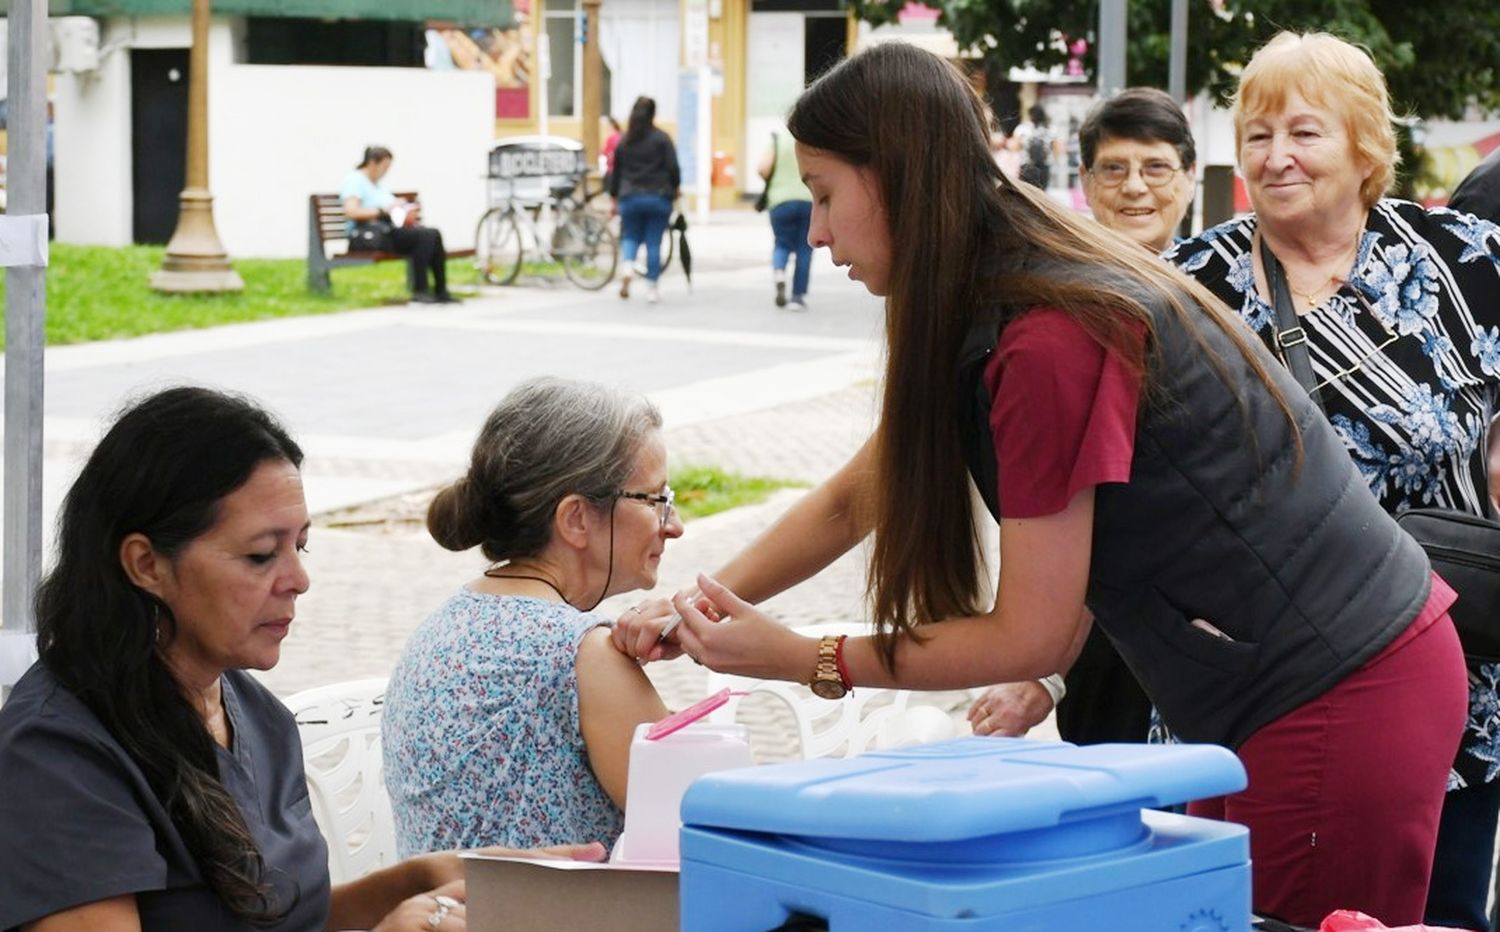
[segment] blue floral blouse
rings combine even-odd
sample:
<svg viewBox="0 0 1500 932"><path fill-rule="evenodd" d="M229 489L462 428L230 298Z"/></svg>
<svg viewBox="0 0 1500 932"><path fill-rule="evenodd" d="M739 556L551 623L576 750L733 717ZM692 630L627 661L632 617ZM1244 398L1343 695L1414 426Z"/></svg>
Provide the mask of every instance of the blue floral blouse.
<svg viewBox="0 0 1500 932"><path fill-rule="evenodd" d="M623 817L598 782L590 766L580 726L575 661L580 640L594 627L610 624L607 619L542 599L484 594L463 589L438 608L412 635L388 683L382 729L385 781L393 806L400 857L431 851L497 845L522 848L597 840L612 846L623 828Z"/></svg>
<svg viewBox="0 0 1500 932"><path fill-rule="evenodd" d="M1411 508L1445 508L1484 514L1488 485L1485 457L1486 431L1500 400L1500 227L1471 215L1385 198L1370 209L1351 278L1332 296L1300 319L1328 418L1375 495L1392 514ZM1255 216L1228 221L1172 248L1165 256L1226 301L1271 348L1277 327L1275 310L1256 293L1252 255ZM1450 776L1450 789L1500 777L1500 664L1482 664L1470 669L1470 716L1461 753Z"/></svg>

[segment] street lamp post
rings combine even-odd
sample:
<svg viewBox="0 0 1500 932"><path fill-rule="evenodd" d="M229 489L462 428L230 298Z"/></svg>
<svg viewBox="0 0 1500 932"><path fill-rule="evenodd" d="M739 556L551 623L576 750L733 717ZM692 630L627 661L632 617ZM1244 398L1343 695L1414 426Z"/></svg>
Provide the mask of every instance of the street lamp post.
<svg viewBox="0 0 1500 932"><path fill-rule="evenodd" d="M602 0L581 0L585 18L585 37L582 84L582 141L585 153L585 164L592 167L597 164L600 149L599 126L601 111L602 59L599 44L599 12Z"/></svg>
<svg viewBox="0 0 1500 932"><path fill-rule="evenodd" d="M212 196L208 187L207 102L208 39L211 0L193 0L188 103L186 184L180 195L179 217L160 270L151 275L150 286L159 291L189 293L242 291L245 284L229 262L216 230L212 212Z"/></svg>
<svg viewBox="0 0 1500 932"><path fill-rule="evenodd" d="M1101 96L1110 97L1124 89L1126 81L1126 48L1127 26L1126 22L1127 0L1101 0L1097 48L1098 58L1098 88Z"/></svg>

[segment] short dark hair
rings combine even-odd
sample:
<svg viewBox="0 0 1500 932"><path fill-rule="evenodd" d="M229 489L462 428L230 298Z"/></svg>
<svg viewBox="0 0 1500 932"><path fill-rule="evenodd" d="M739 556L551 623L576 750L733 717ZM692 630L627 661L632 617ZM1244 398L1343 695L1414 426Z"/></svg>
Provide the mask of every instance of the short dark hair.
<svg viewBox="0 0 1500 932"><path fill-rule="evenodd" d="M1196 164L1195 144L1187 119L1180 106L1168 93L1155 88L1137 87L1127 89L1095 106L1086 117L1079 131L1080 155L1084 169L1092 170L1099 143L1104 139L1119 138L1145 142L1165 142L1177 149L1183 168L1190 168Z"/></svg>

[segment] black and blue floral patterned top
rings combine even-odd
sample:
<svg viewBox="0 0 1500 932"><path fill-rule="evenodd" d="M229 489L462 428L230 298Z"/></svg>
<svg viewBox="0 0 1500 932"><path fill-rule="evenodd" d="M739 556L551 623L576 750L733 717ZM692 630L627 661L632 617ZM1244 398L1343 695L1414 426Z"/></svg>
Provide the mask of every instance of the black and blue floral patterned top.
<svg viewBox="0 0 1500 932"><path fill-rule="evenodd" d="M1500 403L1500 226L1468 215L1386 198L1370 209L1352 274L1333 296L1300 318L1328 417L1372 490L1390 512L1436 507L1483 514L1488 491L1484 452L1487 428ZM1172 248L1165 256L1231 306L1270 347L1277 327L1275 309L1256 292L1252 247L1257 222L1254 215L1226 222ZM1450 789L1500 778L1500 664L1474 664L1470 671L1470 716L1462 750L1450 776Z"/></svg>

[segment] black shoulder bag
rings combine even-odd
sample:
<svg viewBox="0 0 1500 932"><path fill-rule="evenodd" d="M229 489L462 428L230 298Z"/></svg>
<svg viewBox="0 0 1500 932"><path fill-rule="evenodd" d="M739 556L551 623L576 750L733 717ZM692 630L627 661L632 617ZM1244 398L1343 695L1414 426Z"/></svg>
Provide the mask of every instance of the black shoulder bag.
<svg viewBox="0 0 1500 932"><path fill-rule="evenodd" d="M1486 517L1450 509L1411 509L1396 515L1397 524L1423 547L1435 571L1458 593L1458 600L1450 609L1466 658L1476 662L1500 662L1500 524L1491 518L1493 511L1487 489L1480 491ZM1284 271L1263 238L1259 241L1267 283L1273 295L1278 324L1274 342L1282 361L1322 411L1321 391L1314 377L1304 333L1296 317Z"/></svg>
<svg viewBox="0 0 1500 932"><path fill-rule="evenodd" d="M395 227L383 212L379 218L356 223L348 241L348 252L392 252L395 248L393 231Z"/></svg>

